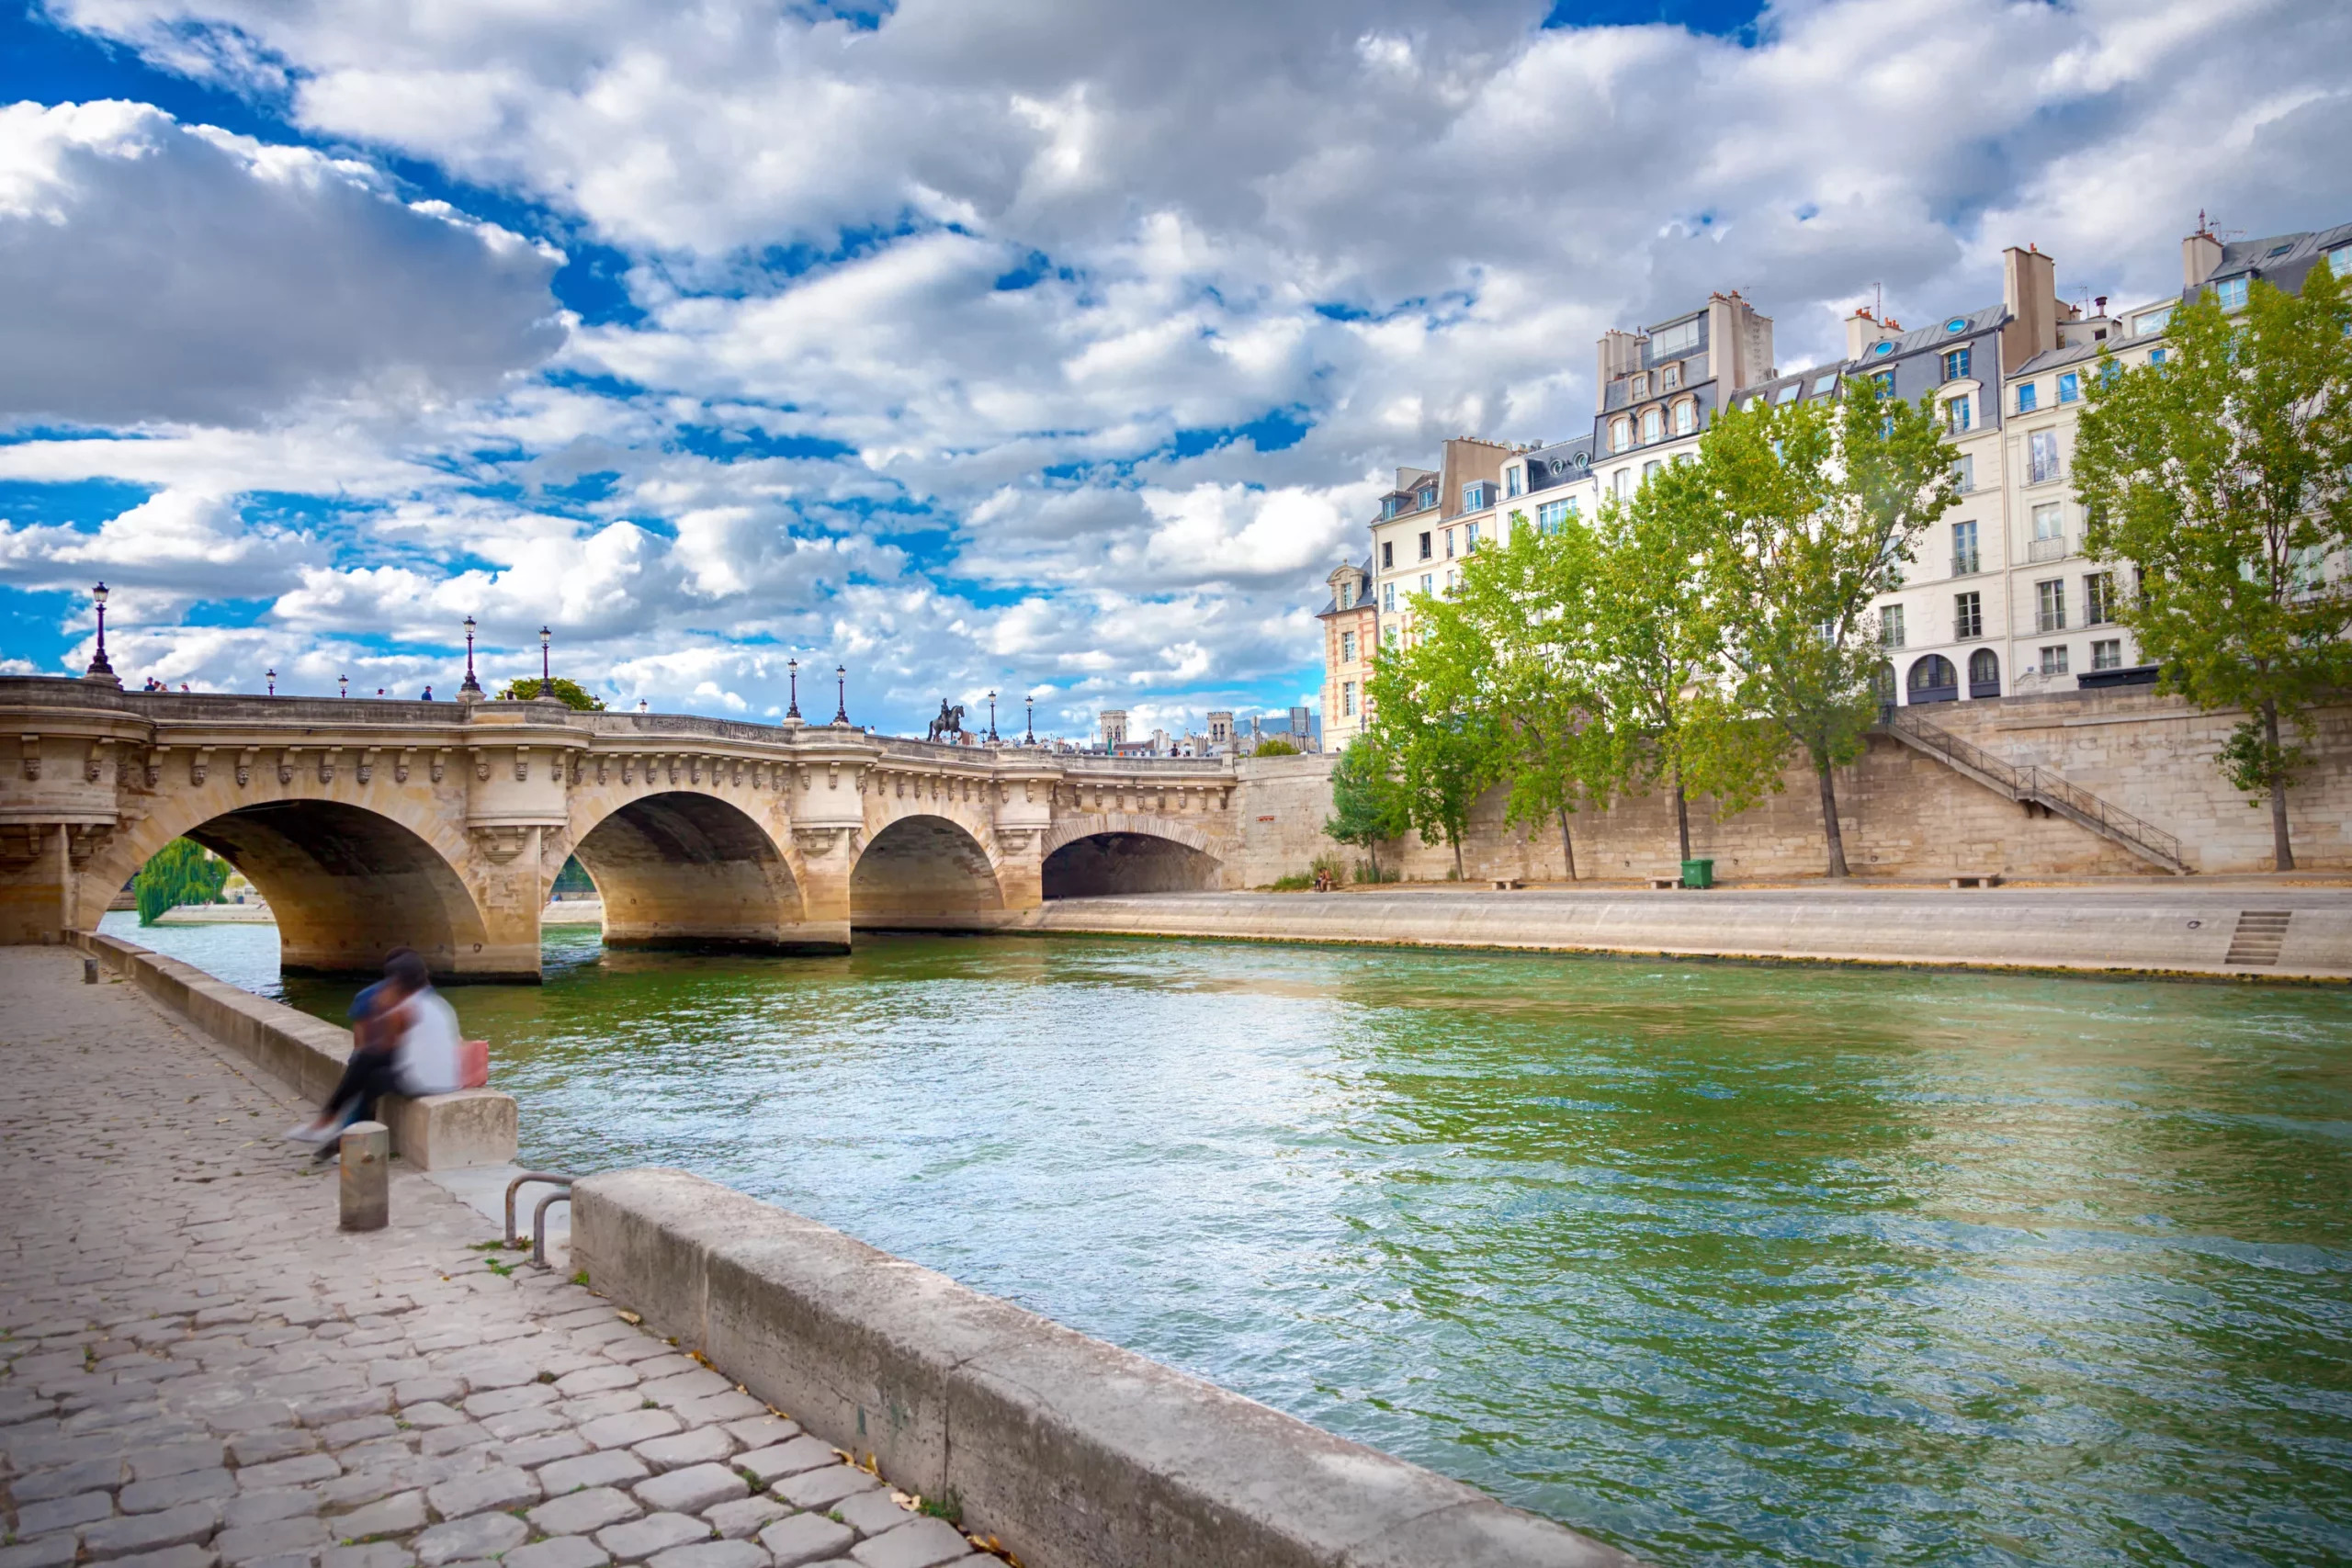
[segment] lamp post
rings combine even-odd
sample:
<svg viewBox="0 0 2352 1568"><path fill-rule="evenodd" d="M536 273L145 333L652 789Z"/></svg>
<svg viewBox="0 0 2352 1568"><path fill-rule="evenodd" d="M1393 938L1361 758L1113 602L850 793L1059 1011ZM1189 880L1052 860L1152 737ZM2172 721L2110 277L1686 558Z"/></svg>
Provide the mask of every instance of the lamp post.
<svg viewBox="0 0 2352 1568"><path fill-rule="evenodd" d="M550 628L544 624L538 633L542 647L542 678L538 695L543 699L553 699L557 696L551 679L549 659L549 649L551 635Z"/></svg>
<svg viewBox="0 0 2352 1568"><path fill-rule="evenodd" d="M107 656L105 641L105 609L109 591L101 580L93 589L92 595L96 614L96 643L94 657L86 670L85 678L119 683Z"/></svg>
<svg viewBox="0 0 2352 1568"><path fill-rule="evenodd" d="M275 671L273 666L266 671L266 690L268 695L275 696Z"/></svg>
<svg viewBox="0 0 2352 1568"><path fill-rule="evenodd" d="M1034 733L1034 695L1024 697L1025 717L1023 746L1034 747L1035 743Z"/></svg>
<svg viewBox="0 0 2352 1568"><path fill-rule="evenodd" d="M477 623L469 614L463 622L467 643L467 660L466 671L458 695L460 701L479 700L484 695L476 675L474 657L474 649Z"/></svg>
<svg viewBox="0 0 2352 1568"><path fill-rule="evenodd" d="M996 705L998 694L993 688L987 694L990 710L989 729L987 737L988 743L992 746L1000 744L1000 739L996 727Z"/></svg>
<svg viewBox="0 0 2352 1568"><path fill-rule="evenodd" d="M837 712L832 721L833 725L845 727L850 723L845 709L845 666L837 666L837 685L838 691Z"/></svg>
<svg viewBox="0 0 2352 1568"><path fill-rule="evenodd" d="M788 706L786 717L792 720L800 720L802 716L797 707L797 661L796 657L787 660L789 688Z"/></svg>
<svg viewBox="0 0 2352 1568"><path fill-rule="evenodd" d="M348 694L348 679L347 674L338 676L339 696L347 699Z"/></svg>

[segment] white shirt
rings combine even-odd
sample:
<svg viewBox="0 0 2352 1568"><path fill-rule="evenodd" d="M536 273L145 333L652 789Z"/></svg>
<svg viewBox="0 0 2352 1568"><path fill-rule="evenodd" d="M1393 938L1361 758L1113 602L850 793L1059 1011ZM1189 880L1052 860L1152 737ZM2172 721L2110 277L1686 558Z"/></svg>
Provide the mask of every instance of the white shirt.
<svg viewBox="0 0 2352 1568"><path fill-rule="evenodd" d="M453 1008L438 992L429 987L408 998L401 1010L405 1023L396 1052L396 1072L404 1092L413 1097L454 1092L462 1088L460 1063L461 1033Z"/></svg>

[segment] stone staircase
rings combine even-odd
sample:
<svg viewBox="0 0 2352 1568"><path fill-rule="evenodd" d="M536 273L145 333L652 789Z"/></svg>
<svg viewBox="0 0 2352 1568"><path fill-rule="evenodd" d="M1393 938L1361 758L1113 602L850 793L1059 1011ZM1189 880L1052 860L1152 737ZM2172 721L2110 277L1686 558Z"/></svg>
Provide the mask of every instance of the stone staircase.
<svg viewBox="0 0 2352 1568"><path fill-rule="evenodd" d="M2176 875L2192 874L2177 838L2070 782L2045 765L2011 763L1920 717L1910 707L1883 707L1879 731L1951 767L1983 786L2021 805L2063 817Z"/></svg>

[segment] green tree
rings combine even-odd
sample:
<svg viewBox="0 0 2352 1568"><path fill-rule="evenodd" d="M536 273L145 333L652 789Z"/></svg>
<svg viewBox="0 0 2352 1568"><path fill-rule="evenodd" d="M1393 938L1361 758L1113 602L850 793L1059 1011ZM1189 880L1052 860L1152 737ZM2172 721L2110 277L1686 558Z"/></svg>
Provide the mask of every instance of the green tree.
<svg viewBox="0 0 2352 1568"><path fill-rule="evenodd" d="M1476 799L1501 774L1491 682L1492 653L1476 626L1440 598L1415 594L1411 636L1396 648L1384 650L1365 683L1373 734L1379 747L1393 758L1408 817L1426 843L1445 842L1453 850L1456 877L1465 874L1461 845Z"/></svg>
<svg viewBox="0 0 2352 1568"><path fill-rule="evenodd" d="M2325 575L2352 542L2352 299L2324 260L2310 272L2299 297L2256 281L2243 312L2232 317L2209 295L2172 314L2165 364L2123 370L2106 359L2077 431L2073 484L2088 514L2086 553L2132 565L2137 581L2117 598L2117 617L2134 633L2143 656L2162 665L2160 685L2205 708L2245 711L2219 760L2234 788L2269 798L2276 869L2294 869L2286 796L2307 760L2311 709L2352 685L2352 584Z"/></svg>
<svg viewBox="0 0 2352 1568"><path fill-rule="evenodd" d="M1773 780L1790 746L1802 747L1817 778L1829 877L1848 876L1832 771L1860 755L1879 705L1873 681L1883 659L1876 599L1898 587L1919 537L1958 498L1953 459L1929 397L1905 403L1861 378L1840 399L1724 411L1702 439L1699 458L1654 486L1665 507L1694 513L1691 527L1720 532L1708 563L1710 610L1733 686L1729 700L1734 712L1762 721L1746 729L1747 765L1768 769Z"/></svg>
<svg viewBox="0 0 2352 1568"><path fill-rule="evenodd" d="M152 926L162 914L181 905L218 903L231 870L228 862L210 856L200 845L180 837L161 847L141 867L133 884L141 926Z"/></svg>
<svg viewBox="0 0 2352 1568"><path fill-rule="evenodd" d="M576 682L561 677L553 677L551 682L556 697L571 708L581 711L604 711L605 705ZM520 701L537 699L540 694L540 677L533 674L515 679L496 694L497 700Z"/></svg>
<svg viewBox="0 0 2352 1568"><path fill-rule="evenodd" d="M1285 738L1274 737L1261 739L1250 754L1259 757L1294 756L1301 754L1296 744Z"/></svg>
<svg viewBox="0 0 2352 1568"><path fill-rule="evenodd" d="M1358 734L1340 753L1332 771L1333 815L1323 824L1324 834L1341 843L1367 849L1375 881L1379 875L1377 844L1400 838L1411 824L1404 795L1393 773L1390 762L1371 734Z"/></svg>

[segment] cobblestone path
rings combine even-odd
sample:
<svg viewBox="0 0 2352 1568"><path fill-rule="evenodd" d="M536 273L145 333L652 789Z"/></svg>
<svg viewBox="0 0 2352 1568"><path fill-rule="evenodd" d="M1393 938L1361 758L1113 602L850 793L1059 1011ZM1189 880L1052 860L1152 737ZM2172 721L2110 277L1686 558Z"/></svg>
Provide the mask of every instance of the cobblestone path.
<svg viewBox="0 0 2352 1568"><path fill-rule="evenodd" d="M391 1229L356 1236L338 1232L335 1176L277 1135L302 1108L254 1069L119 981L86 987L70 949L0 948L0 1568L409 1568L503 1562L509 1568L792 1568L821 1562L873 1568L999 1567L946 1522L917 1514L877 1479L579 1286L482 1248L495 1228L417 1174L394 1168Z"/></svg>

